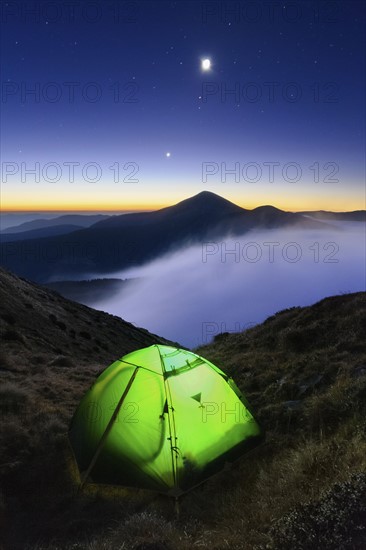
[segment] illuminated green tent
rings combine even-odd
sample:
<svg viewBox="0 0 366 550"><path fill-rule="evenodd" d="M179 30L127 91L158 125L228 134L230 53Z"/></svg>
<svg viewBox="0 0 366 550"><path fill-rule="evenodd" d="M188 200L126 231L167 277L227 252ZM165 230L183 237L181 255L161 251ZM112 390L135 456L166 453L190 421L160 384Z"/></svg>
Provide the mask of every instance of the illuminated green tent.
<svg viewBox="0 0 366 550"><path fill-rule="evenodd" d="M99 377L82 399L72 419L69 435L74 454L80 470L82 482L89 481L149 489L174 496L178 496L200 483L224 467L226 463L235 460L261 440L261 430L246 405L242 395L232 379L209 361L189 351L161 345L153 345L128 354L108 367Z"/></svg>

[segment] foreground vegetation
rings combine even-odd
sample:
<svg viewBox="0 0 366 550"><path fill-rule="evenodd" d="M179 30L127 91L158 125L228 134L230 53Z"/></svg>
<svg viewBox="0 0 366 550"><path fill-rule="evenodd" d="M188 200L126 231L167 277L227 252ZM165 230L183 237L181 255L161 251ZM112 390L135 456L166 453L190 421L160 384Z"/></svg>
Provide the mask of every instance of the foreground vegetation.
<svg viewBox="0 0 366 550"><path fill-rule="evenodd" d="M366 546L366 319L365 292L328 298L310 307L285 310L243 333L219 335L212 344L196 350L233 376L249 400L256 416L266 431L266 442L232 467L182 498L178 518L169 499L139 491L91 486L78 493L77 476L67 440L67 429L72 414L81 396L93 381L98 371L109 364L102 348L96 362L88 362L83 350L78 354L71 345L60 354L43 346L41 353L32 339L33 327L18 326L16 309L1 313L3 343L0 372L0 431L1 465L0 530L5 548L96 550L123 549L187 550L191 548L280 550L325 549L360 549ZM78 315L88 317L88 308L64 301ZM23 283L32 297L32 307L37 309L40 299ZM54 325L37 328L44 339ZM41 291L57 300L57 295Z"/></svg>

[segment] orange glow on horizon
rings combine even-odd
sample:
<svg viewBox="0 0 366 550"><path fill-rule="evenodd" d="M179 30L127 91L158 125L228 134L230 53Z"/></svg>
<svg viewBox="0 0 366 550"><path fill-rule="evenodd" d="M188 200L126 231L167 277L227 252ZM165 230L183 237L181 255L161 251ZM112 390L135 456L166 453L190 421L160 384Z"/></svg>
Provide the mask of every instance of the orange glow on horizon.
<svg viewBox="0 0 366 550"><path fill-rule="evenodd" d="M39 213L44 212L54 213L61 212L107 213L152 211L171 206L190 197L175 193L171 200L162 201L159 197L153 198L148 203L135 201L127 202L125 204L105 202L94 200L84 201L78 205L76 201L60 201L55 204L56 201L50 202L45 198L42 202L32 197L32 200L26 201L24 196L21 198L6 201L2 200L3 205L0 209L1 213L28 212L35 212ZM330 201L328 197L317 197L302 199L302 197L296 197L297 201L290 197L284 197L281 201L273 200L268 196L263 197L263 201L258 197L255 199L249 196L244 202L242 197L238 198L228 194L223 197L243 208L248 209L253 209L265 205L270 205L282 210L292 212L318 210L326 210L336 212L352 211L364 209L366 205L362 206L355 198L333 197Z"/></svg>

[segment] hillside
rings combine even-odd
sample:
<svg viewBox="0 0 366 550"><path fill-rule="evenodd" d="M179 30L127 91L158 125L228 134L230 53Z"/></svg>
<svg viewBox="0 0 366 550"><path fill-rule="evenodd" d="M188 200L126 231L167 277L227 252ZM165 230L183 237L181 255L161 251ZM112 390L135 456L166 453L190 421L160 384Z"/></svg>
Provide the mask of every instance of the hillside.
<svg viewBox="0 0 366 550"><path fill-rule="evenodd" d="M345 221L362 222L366 222L366 210L361 210L346 212L334 212L321 210L319 211L307 211L299 212L302 214L318 220L331 222L334 221Z"/></svg>
<svg viewBox="0 0 366 550"><path fill-rule="evenodd" d="M45 284L44 286L60 294L66 298L91 307L96 307L97 302L107 298L116 297L120 291L125 290L130 281L137 279L115 279L96 279L81 281L55 281Z"/></svg>
<svg viewBox="0 0 366 550"><path fill-rule="evenodd" d="M74 225L63 225L52 225L48 227L30 230L26 230L18 233L16 232L5 231L1 233L1 242L4 243L11 242L15 242L23 240L27 240L43 238L67 234L81 229L81 227Z"/></svg>
<svg viewBox="0 0 366 550"><path fill-rule="evenodd" d="M150 345L158 340L162 342L166 340L119 318L65 299L55 292L20 278L0 268L0 320L2 332L2 352L11 354L13 359L19 361L19 365L13 365L15 371L29 375L29 369L24 367L24 361L31 364L44 363L38 354L45 354L44 360L54 360L61 365L63 357L70 367L72 362L76 368L90 366L90 355L93 354L93 362L103 365L128 352L145 345Z"/></svg>
<svg viewBox="0 0 366 550"><path fill-rule="evenodd" d="M266 431L266 443L245 457L232 469L217 476L182 499L179 520L175 516L170 500L135 491L102 488L78 493L67 438L67 427L80 398L96 377L111 361L131 350L164 340L119 319L68 301L56 294L0 270L1 331L2 339L0 377L1 428L0 432L1 466L0 532L4 538L4 548L38 550L76 549L101 550L121 549L189 550L194 547L216 549L331 550L364 548L366 543L365 520L366 472L366 294L362 293L330 297L310 307L285 310L243 333L218 335L211 345L197 351L232 375L250 401L253 411Z"/></svg>
<svg viewBox="0 0 366 550"><path fill-rule="evenodd" d="M70 277L80 279L113 272L150 261L163 254L189 244L212 240L229 235L240 235L257 228L267 229L292 226L315 229L330 228L326 223L308 218L300 214L283 211L270 206L265 206L252 210L246 210L213 193L204 191L177 204L160 210L111 216L86 228L63 235L19 240L19 234L14 242L3 242L0 246L0 261L2 266L21 276L43 283Z"/></svg>
<svg viewBox="0 0 366 550"><path fill-rule="evenodd" d="M99 214L95 215L81 214L67 214L51 218L37 218L31 221L24 222L17 225L13 225L1 231L2 235L11 233L12 234L27 233L31 231L40 230L60 226L68 226L70 227L75 226L79 228L84 227L88 227L104 219L108 218L108 215Z"/></svg>

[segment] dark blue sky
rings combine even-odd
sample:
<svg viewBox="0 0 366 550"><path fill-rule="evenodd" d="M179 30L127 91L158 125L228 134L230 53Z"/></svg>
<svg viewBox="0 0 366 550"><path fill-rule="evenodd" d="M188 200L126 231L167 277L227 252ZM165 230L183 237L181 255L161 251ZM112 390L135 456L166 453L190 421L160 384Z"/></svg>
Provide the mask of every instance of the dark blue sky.
<svg viewBox="0 0 366 550"><path fill-rule="evenodd" d="M2 3L1 79L2 83L1 125L2 187L3 208L12 209L109 209L150 208L170 204L207 188L246 207L268 204L295 210L318 208L338 210L364 208L365 89L365 3L360 1L224 2L74 2L27 2ZM203 72L200 61L206 58L211 60L211 69ZM36 175L26 172L35 167ZM74 178L69 163L74 163Z"/></svg>

